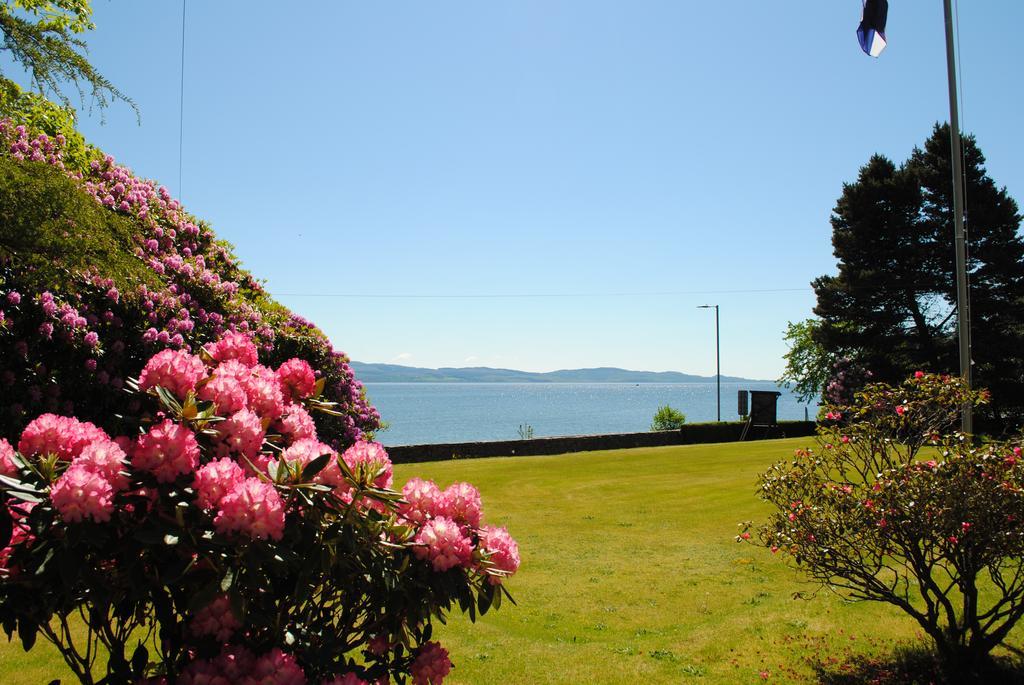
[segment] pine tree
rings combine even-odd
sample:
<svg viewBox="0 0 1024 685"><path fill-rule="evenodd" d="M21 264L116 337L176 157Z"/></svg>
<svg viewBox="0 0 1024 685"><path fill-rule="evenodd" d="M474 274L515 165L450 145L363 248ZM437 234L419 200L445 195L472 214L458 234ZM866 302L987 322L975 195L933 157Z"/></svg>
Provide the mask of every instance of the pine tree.
<svg viewBox="0 0 1024 685"><path fill-rule="evenodd" d="M879 380L894 383L918 369L958 375L954 232L952 218L952 181L948 125L937 125L923 149L916 148L907 162L897 168L893 162L876 154L860 171L857 182L845 184L832 216L834 254L838 260L839 275L818 277L813 283L817 295L815 340L827 353L851 354ZM984 158L973 137L964 137L965 176L974 367L977 386L989 388L993 392L992 417L1004 421L1021 416L1024 402L1024 243L1018 234L1021 219L1015 202L989 178L984 167Z"/></svg>

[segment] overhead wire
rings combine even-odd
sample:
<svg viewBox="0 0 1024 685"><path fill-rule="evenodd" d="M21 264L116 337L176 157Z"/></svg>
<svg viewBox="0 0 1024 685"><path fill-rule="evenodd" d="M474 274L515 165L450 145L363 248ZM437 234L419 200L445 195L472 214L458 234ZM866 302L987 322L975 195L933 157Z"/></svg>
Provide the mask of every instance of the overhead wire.
<svg viewBox="0 0 1024 685"><path fill-rule="evenodd" d="M181 41L180 83L179 98L179 172L178 193L179 199L183 198L183 110L185 66L185 48L186 26L186 8L187 0L182 0Z"/></svg>

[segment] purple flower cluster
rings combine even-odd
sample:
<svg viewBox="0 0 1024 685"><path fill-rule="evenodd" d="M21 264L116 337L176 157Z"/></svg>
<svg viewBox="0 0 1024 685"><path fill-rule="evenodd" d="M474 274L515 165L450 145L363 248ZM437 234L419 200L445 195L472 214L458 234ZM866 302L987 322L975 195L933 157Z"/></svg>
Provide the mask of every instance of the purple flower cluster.
<svg viewBox="0 0 1024 685"><path fill-rule="evenodd" d="M0 430L10 435L24 427L28 417L46 411L80 415L101 423L113 414L133 411L120 391L131 368L164 348L191 352L231 331L251 339L273 366L295 357L324 372L324 398L337 403L342 417L317 417L319 435L337 448L346 447L379 427L380 415L370 406L343 353L333 350L329 340L315 326L271 302L256 279L241 268L232 252L217 242L209 227L192 217L164 186L136 176L109 156L98 155L79 169L64 160L64 136L48 136L7 120L0 120L0 152L21 163L44 163L60 170L101 206L129 220L134 230L129 249L155 276L147 285L115 280L118 274L102 272L102 264L86 273L69 273L65 282L51 284L42 292L26 286L28 278L16 257L0 264L0 388L10 400L0 413Z"/></svg>

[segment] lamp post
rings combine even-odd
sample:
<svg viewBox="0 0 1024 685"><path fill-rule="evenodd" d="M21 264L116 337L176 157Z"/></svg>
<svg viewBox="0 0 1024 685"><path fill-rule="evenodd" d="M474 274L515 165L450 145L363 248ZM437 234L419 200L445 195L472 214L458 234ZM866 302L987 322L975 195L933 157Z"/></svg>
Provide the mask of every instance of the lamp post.
<svg viewBox="0 0 1024 685"><path fill-rule="evenodd" d="M719 325L719 304L713 305L701 305L697 308L714 308L715 312L716 336L716 375L717 397L717 421L721 423L721 385L720 362L720 348Z"/></svg>

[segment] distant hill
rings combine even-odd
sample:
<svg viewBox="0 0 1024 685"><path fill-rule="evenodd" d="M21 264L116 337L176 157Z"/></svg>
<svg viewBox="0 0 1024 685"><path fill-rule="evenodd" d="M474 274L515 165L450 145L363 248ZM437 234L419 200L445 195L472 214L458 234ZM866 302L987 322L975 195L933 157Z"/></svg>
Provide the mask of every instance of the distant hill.
<svg viewBox="0 0 1024 685"><path fill-rule="evenodd" d="M541 373L484 367L455 368L451 367L433 369L378 363L367 363L352 361L350 365L359 379L364 382L481 382L552 383L685 383L712 382L716 376L702 376L673 372L635 371L611 367L565 370ZM722 375L722 382L767 382Z"/></svg>

